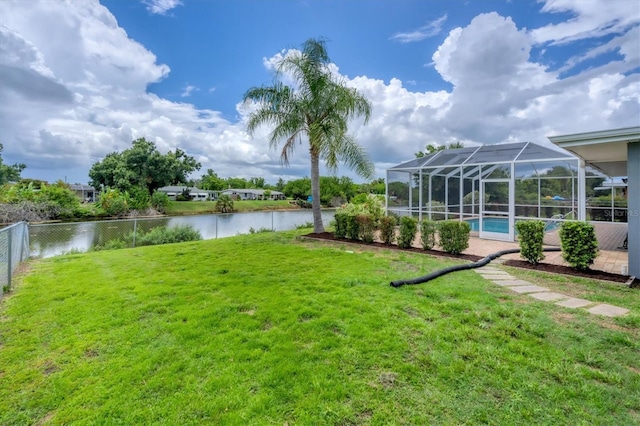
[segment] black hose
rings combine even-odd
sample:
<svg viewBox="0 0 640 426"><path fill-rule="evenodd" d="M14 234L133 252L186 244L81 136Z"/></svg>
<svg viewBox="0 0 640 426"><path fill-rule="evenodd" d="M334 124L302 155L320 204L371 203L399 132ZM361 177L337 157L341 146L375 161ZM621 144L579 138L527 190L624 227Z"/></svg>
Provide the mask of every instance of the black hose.
<svg viewBox="0 0 640 426"><path fill-rule="evenodd" d="M463 270L476 268L484 266L494 259L507 254L519 253L521 249L507 249L490 254L487 256L476 262L456 265L439 270L423 276L412 279L391 281L390 285L396 288L405 285L410 285L421 284L452 272ZM547 248L543 248L543 251L550 252L554 252L561 251L561 248L557 247L551 247Z"/></svg>

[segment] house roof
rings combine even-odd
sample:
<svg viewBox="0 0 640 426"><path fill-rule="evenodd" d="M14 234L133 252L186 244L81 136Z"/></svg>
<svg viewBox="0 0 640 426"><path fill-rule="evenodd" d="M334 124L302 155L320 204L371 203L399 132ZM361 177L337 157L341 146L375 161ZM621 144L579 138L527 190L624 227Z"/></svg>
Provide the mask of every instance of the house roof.
<svg viewBox="0 0 640 426"><path fill-rule="evenodd" d="M69 184L69 188L74 191L95 191L95 188L91 186L82 184L76 184L78 183L74 184Z"/></svg>
<svg viewBox="0 0 640 426"><path fill-rule="evenodd" d="M219 191L204 190L196 187L189 187L185 185L179 186L175 185L173 186L167 186L157 189L162 192L167 192L171 193L172 192L179 193L186 189L189 189L192 193L194 192L207 193L214 193Z"/></svg>
<svg viewBox="0 0 640 426"><path fill-rule="evenodd" d="M221 191L223 193L242 193L258 195L264 195L265 189L238 189L231 188ZM282 192L274 190L267 190L271 192L271 195L284 195Z"/></svg>

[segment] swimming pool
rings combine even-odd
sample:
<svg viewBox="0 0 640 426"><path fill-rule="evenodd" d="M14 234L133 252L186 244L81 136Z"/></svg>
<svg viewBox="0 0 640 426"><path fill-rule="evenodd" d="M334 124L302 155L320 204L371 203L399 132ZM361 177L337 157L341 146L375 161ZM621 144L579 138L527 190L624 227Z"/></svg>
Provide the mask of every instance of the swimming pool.
<svg viewBox="0 0 640 426"><path fill-rule="evenodd" d="M487 232L491 232L509 234L509 222L507 218L485 218L483 221L483 231ZM471 231L479 231L479 218L475 218L471 219L465 219L471 225Z"/></svg>
<svg viewBox="0 0 640 426"><path fill-rule="evenodd" d="M487 232L491 232L507 234L509 233L509 222L507 218L485 218L483 221L484 228L483 231ZM472 219L464 219L469 223L471 227L471 231L479 231L479 218L474 218ZM557 229L561 224L557 221L551 221L546 224L544 232L548 232ZM517 234L517 231L513 231Z"/></svg>

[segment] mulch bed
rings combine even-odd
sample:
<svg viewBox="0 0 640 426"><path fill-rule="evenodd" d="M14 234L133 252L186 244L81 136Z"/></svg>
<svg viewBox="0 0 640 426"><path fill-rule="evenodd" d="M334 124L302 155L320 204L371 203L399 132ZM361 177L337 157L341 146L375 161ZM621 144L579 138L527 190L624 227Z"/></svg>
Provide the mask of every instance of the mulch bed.
<svg viewBox="0 0 640 426"><path fill-rule="evenodd" d="M541 263L533 265L526 261L522 260L505 260L502 264L508 266L553 273L622 283L629 283L629 277L597 270L579 271L570 267L545 263ZM444 252L436 250L424 250L414 247L406 249L399 248L397 245L388 245L376 242L369 244L359 241L335 238L333 234L328 232L315 234L311 233L304 236L308 238L323 240L341 242L369 247L383 248L390 250L399 250L422 254L426 254L474 262L484 258L480 256L465 254L454 255ZM635 286L635 281L632 286Z"/></svg>

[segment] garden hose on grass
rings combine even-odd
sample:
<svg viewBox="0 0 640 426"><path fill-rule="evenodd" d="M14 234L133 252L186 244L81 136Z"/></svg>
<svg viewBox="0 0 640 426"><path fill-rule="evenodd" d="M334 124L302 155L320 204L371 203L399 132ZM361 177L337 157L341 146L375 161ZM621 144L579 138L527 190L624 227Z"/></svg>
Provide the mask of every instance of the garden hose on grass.
<svg viewBox="0 0 640 426"><path fill-rule="evenodd" d="M391 281L390 285L396 288L405 285L410 285L421 284L452 272L463 270L476 268L484 266L494 259L507 254L519 253L521 249L507 249L490 254L484 258L476 262L456 265L439 270L423 276L412 279ZM550 247L548 248L543 248L543 251L550 252L556 252L561 251L561 247Z"/></svg>

